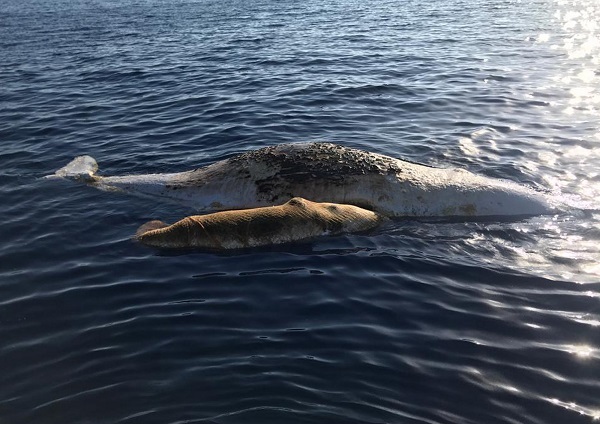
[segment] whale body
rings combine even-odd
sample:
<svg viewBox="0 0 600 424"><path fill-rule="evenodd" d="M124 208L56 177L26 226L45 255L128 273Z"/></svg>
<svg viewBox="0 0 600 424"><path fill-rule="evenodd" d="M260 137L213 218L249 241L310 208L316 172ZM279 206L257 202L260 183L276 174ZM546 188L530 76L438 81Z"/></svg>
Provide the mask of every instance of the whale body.
<svg viewBox="0 0 600 424"><path fill-rule="evenodd" d="M282 205L239 210L222 211L204 215L189 216L171 225L158 221L151 221L141 226L136 233L136 240L145 245L160 248L201 248L215 250L236 249L281 244L308 240L323 235L335 235L369 230L378 225L384 218L376 213L351 205L313 202L297 197Z"/></svg>
<svg viewBox="0 0 600 424"><path fill-rule="evenodd" d="M282 204L297 196L314 201L354 205L375 211L389 217L501 216L512 215L535 215L553 213L557 206L550 196L513 182L481 176L465 170L437 168L405 161L379 154L328 143L313 142L275 145L243 153L194 170L176 173L115 176L101 176L96 174L99 165L89 156L80 156L56 172L53 176L78 180L102 190L119 191L150 196L158 200L172 201L189 206L199 211L214 211L262 207Z"/></svg>

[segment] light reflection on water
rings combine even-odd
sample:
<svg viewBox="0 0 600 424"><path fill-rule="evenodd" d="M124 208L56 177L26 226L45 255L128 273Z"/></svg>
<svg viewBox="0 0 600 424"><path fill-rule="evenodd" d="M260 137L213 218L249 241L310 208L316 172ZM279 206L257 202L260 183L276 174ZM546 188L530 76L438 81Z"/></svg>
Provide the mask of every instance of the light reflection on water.
<svg viewBox="0 0 600 424"><path fill-rule="evenodd" d="M571 411L578 413L582 415L586 415L590 417L595 421L600 420L600 410L581 406L574 402L565 401L554 398L543 398L554 405L559 406Z"/></svg>
<svg viewBox="0 0 600 424"><path fill-rule="evenodd" d="M523 98L548 102L548 122L561 126L576 125L582 130L578 138L564 138L558 130L555 137L535 141L537 147L531 157L524 157L519 166L527 173L540 176L545 188L561 196L574 207L573 213L551 217L537 217L522 222L498 227L499 237L492 226L484 226L481 232L474 232L466 243L473 246L485 245L487 250L508 267L529 272L554 280L571 281L575 286L592 284L596 285L600 280L600 202L600 53L600 2L593 0L557 1L552 26L529 38L530 43L549 46L556 54L556 66L546 75L540 75L536 92L525 93ZM521 396L544 400L550 404L600 421L599 403L583 404L568 398L548 397L543 387L531 390L503 381L498 376L488 375L474 369L471 379L482 386L495 385L498 389L517 393ZM564 361L576 361L580 367L596 367L600 358L599 347L575 334L560 334L560 341L542 343L543 348L566 353ZM497 142L503 143L503 135L484 127L459 138L458 143L461 153L471 157L493 157ZM598 307L579 311L525 307L528 311L540 316L551 316L595 328L600 326L599 304ZM547 333L551 329L542 322L532 321L522 323L535 331ZM508 304L489 301L492 307L510 311ZM596 299L600 298L600 292L588 289L583 295ZM566 381L563 376L544 370L544 374L551 374L556 381ZM513 230L522 236L508 235L499 230ZM568 295L580 296L576 287ZM596 382L590 381L590 389L598 388ZM565 344L564 337L572 341Z"/></svg>
<svg viewBox="0 0 600 424"><path fill-rule="evenodd" d="M580 0L570 1L556 0L556 11L554 15L554 34L545 32L538 35L534 42L549 44L551 49L561 54L557 59L561 62L555 73L550 75L550 83L543 88L547 90L561 89L563 95L552 100L553 110L559 109L581 126L592 126L592 131L586 131L580 140L569 140L568 145L561 145L558 154L563 160L559 165L563 168L570 169L572 165L581 171L584 177L596 178L598 174L593 160L600 158L600 149L597 145L598 135L598 106L600 102L600 74L597 69L600 64L600 4L594 0ZM589 199L596 199L599 193L598 180L591 183L584 181L584 185L593 185L575 192ZM556 165L556 154L552 152L540 152L540 159L550 165Z"/></svg>
<svg viewBox="0 0 600 424"><path fill-rule="evenodd" d="M405 2L375 1L366 6L356 1L271 2L165 2L149 0L136 5L114 2L116 12L103 22L90 3L70 17L71 2L62 2L68 17L55 16L66 34L51 53L32 31L23 31L32 43L6 59L27 63L34 70L0 67L15 89L13 111L0 120L0 129L19 140L5 168L9 175L43 175L50 165L83 153L95 154L109 172L180 170L249 148L286 141L327 140L432 164L463 167L492 176L524 182L563 197L573 208L563 214L508 221L400 222L373 234L318 240L306 246L227 254L155 255L128 242L129 233L148 215L172 213L167 206L71 186L54 186L4 179L11 200L6 219L12 244L2 251L3 293L0 335L9 340L0 351L16 365L0 372L20 414L57 412L54 422L88 422L74 419L87 407L101 405L94 418L115 408L124 423L152 408L164 412L144 422L194 419L216 420L251 408L331 406L331 393L351 395L338 403L340 423L369 403L374 410L359 413L356 422L393 422L414 410L434 413L418 417L423 422L551 422L555 414L587 420L599 418L598 389L600 282L600 132L598 112L600 5L597 1L475 1L482 7L464 11L464 1L420 2L416 11ZM104 405L96 395L77 401L78 393L110 387L117 384ZM129 387L123 403L122 379L141 382ZM514 11L532 14L528 20L510 18ZM361 19L341 13L359 6ZM26 122L20 126L8 124L15 116ZM86 30L69 27L80 18ZM313 422L329 421L327 414L318 415ZM64 360L65 370L52 365ZM475 19L456 19L462 13Z"/></svg>
<svg viewBox="0 0 600 424"><path fill-rule="evenodd" d="M521 224L516 224L511 227L524 234L539 234L531 245L521 240L515 242L501 237L490 238L474 235L470 243L481 243L483 238L490 244L489 248L497 251L497 257L503 257L517 269L539 272L548 277L577 282L595 282L600 280L600 230L599 216L596 211L600 210L600 131L600 70L600 2L593 0L580 0L570 1L556 0L552 22L538 33L526 38L529 43L546 46L557 55L544 65L549 70L546 74L531 70L536 87L535 91L520 94L526 99L547 102L547 125L560 127L575 125L580 129L580 136L565 138L558 129L556 136L537 140L531 156L522 158L518 166L527 174L538 175L545 189L554 193L574 208L574 215L535 218ZM501 161L503 156L497 153L497 144L505 145L508 137L490 128L481 128L457 140L462 155ZM535 136L535 126L524 124L516 130L525 137Z"/></svg>

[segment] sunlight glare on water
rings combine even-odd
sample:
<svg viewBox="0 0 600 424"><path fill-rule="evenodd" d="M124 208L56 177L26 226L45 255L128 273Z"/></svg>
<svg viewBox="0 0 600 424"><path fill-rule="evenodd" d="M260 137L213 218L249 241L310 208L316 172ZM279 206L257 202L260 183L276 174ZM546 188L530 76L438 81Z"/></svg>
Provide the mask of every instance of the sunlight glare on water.
<svg viewBox="0 0 600 424"><path fill-rule="evenodd" d="M348 424L383 423L587 424L600 418L600 45L600 3L596 0L372 0L280 0L142 0L3 0L0 15L0 322L0 422L15 424L136 424L257 423ZM394 219L372 232L317 239L295 245L230 252L166 252L147 249L130 240L138 227L150 219L178 220L197 211L157 199L100 191L85 185L42 178L81 154L94 155L104 176L186 171L256 148L301 141L328 141L434 166L463 169L535 188L563 203L555 215L454 219Z"/></svg>
<svg viewBox="0 0 600 424"><path fill-rule="evenodd" d="M536 42L549 44L553 50L566 53L559 72L551 76L552 85L563 88L565 94L563 100L553 100L553 104L563 111L569 118L583 125L597 125L597 118L600 112L600 73L598 69L600 65L600 4L594 0L577 0L571 1L555 0L556 10L554 17L556 28L554 36L544 33L538 35ZM580 169L580 173L573 172L572 182L556 183L571 186L573 191L585 199L592 200L598 209L600 192L600 181L597 166L600 155L597 133L592 132L578 140L569 140L571 146L560 153L557 158L553 152L541 152L540 156L550 165L557 165L564 169Z"/></svg>
<svg viewBox="0 0 600 424"><path fill-rule="evenodd" d="M547 188L553 191L574 207L594 211L600 209L600 146L597 132L600 96L600 73L598 69L600 62L600 3L593 0L582 0L568 1L556 0L551 31L545 29L531 39L534 44L548 45L550 49L564 55L558 56L556 66L549 67L548 82L541 78L539 82L539 94L551 97L552 120L558 125L574 123L583 128L592 128L576 138L552 137L540 142L537 157L538 161L525 162L524 168L540 174ZM530 255L531 265L535 267L539 265L565 278L580 281L597 281L600 277L599 267L598 236L588 238L580 234L572 235L573 230L579 227L578 233L598 234L598 215L589 212L583 216L593 216L591 221L576 216L568 218L557 217L544 223L538 222L548 236L537 242ZM527 266L525 259L521 266Z"/></svg>

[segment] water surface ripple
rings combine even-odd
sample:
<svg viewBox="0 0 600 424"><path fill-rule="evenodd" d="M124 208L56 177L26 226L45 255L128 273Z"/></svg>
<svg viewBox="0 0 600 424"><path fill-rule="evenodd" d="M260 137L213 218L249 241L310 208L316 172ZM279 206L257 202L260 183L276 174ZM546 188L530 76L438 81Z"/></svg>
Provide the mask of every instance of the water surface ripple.
<svg viewBox="0 0 600 424"><path fill-rule="evenodd" d="M0 421L14 423L423 423L588 423L600 417L600 177L597 164L600 157L600 5L593 0L489 0L430 2L420 0L330 1L148 0L120 1L5 0L0 11L0 240ZM176 220L194 211L148 199L103 192L67 182L39 179L82 153L96 157L104 175L184 171L251 149L287 141L328 141L437 166L459 167L497 178L505 178L564 196L574 207L566 214L513 220L400 220L367 234L318 239L310 243L219 254L202 252L160 253L140 247L129 240L138 225L152 218Z"/></svg>

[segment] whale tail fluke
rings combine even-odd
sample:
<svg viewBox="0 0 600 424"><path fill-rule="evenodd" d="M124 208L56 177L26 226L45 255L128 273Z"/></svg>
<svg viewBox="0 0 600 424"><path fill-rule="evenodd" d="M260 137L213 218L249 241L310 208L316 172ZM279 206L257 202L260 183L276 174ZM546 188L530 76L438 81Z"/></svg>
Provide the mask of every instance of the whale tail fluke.
<svg viewBox="0 0 600 424"><path fill-rule="evenodd" d="M96 161L93 157L86 155L82 156L79 156L75 158L65 166L56 171L53 175L46 176L45 178L63 178L86 182L94 182L98 180L98 177L94 175L98 169L98 165Z"/></svg>
<svg viewBox="0 0 600 424"><path fill-rule="evenodd" d="M159 220L152 220L140 226L136 232L135 237L135 239L139 239L142 235L149 231L155 230L167 227L169 225Z"/></svg>

